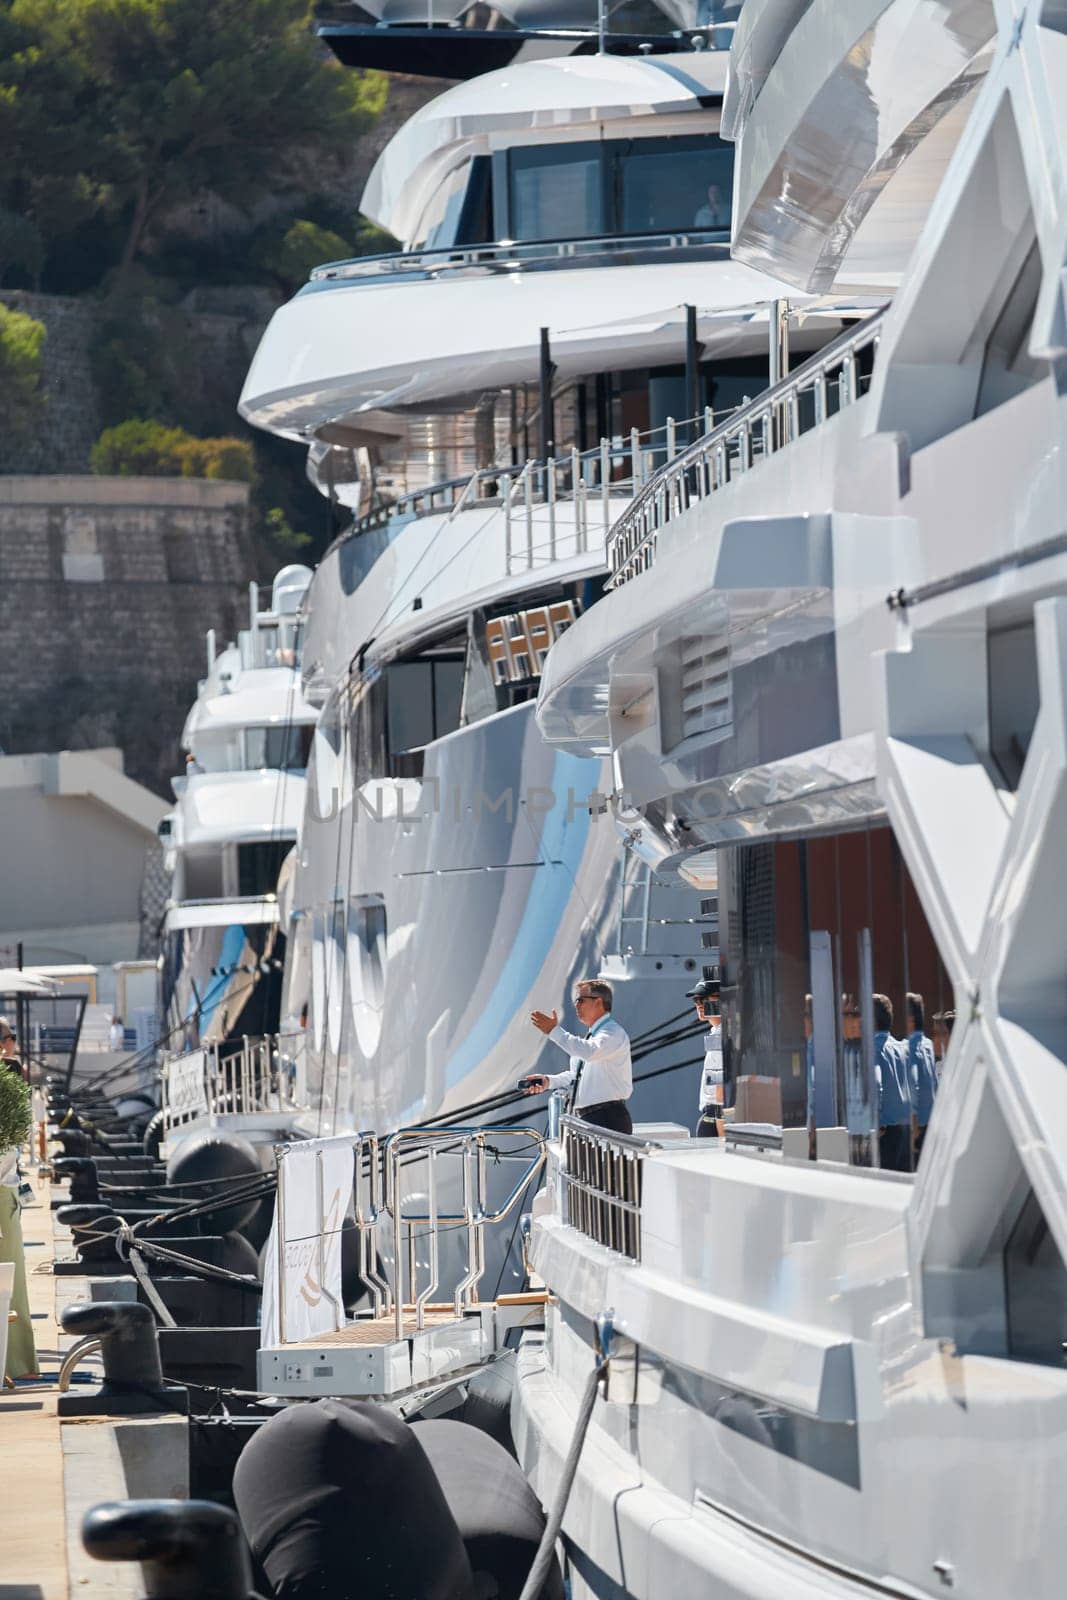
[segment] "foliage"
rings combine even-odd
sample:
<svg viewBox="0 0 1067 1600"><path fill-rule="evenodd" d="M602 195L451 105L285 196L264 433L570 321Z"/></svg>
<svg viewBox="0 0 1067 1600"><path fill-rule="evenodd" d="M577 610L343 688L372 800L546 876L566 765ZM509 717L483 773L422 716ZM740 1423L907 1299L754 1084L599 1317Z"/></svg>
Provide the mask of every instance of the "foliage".
<svg viewBox="0 0 1067 1600"><path fill-rule="evenodd" d="M325 262L348 258L354 253L352 245L338 233L305 219L294 219L281 237L266 241L252 256L253 262L263 267L288 290L295 289L307 281L313 268Z"/></svg>
<svg viewBox="0 0 1067 1600"><path fill-rule="evenodd" d="M132 419L103 431L91 452L92 471L99 475L132 476L183 476L253 483L255 476L253 450L247 442L233 437L198 439L181 428L166 425L154 420Z"/></svg>
<svg viewBox="0 0 1067 1600"><path fill-rule="evenodd" d="M20 437L30 432L44 407L43 378L43 352L46 336L45 325L28 315L0 304L0 426L5 432Z"/></svg>
<svg viewBox="0 0 1067 1600"><path fill-rule="evenodd" d="M12 269L32 286L38 285L44 258L44 244L39 230L30 219L0 207L0 283L11 274Z"/></svg>
<svg viewBox="0 0 1067 1600"><path fill-rule="evenodd" d="M32 1126L31 1096L29 1087L16 1071L3 1066L0 1070L0 1151L22 1144L28 1136Z"/></svg>
<svg viewBox="0 0 1067 1600"><path fill-rule="evenodd" d="M103 215L121 219L123 235L116 264L119 285L168 212L212 193L247 211L263 194L292 187L330 151L340 152L380 115L388 87L383 74L348 72L329 59L310 30L307 0L148 0L0 0L0 145L6 157L0 183L0 205L30 219L53 252L88 219Z"/></svg>
<svg viewBox="0 0 1067 1600"><path fill-rule="evenodd" d="M264 520L264 530L268 543L279 556L291 555L306 549L312 542L311 536L304 532L295 531L291 526L283 508L275 505L267 511Z"/></svg>

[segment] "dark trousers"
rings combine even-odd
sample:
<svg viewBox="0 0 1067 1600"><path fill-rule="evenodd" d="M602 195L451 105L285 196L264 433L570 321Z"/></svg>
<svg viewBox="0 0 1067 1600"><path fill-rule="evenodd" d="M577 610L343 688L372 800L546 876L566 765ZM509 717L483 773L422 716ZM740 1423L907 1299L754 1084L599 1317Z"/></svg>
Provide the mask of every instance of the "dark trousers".
<svg viewBox="0 0 1067 1600"><path fill-rule="evenodd" d="M722 1106L712 1105L707 1107L702 1107L695 1131L695 1138L717 1138L719 1134L717 1118L721 1116Z"/></svg>
<svg viewBox="0 0 1067 1600"><path fill-rule="evenodd" d="M624 1101L612 1101L579 1108L577 1112L578 1117L593 1125L607 1130L625 1134L632 1134L632 1120Z"/></svg>
<svg viewBox="0 0 1067 1600"><path fill-rule="evenodd" d="M906 1124L887 1126L881 1130L879 1145L879 1160L882 1169L900 1172L910 1172L910 1127Z"/></svg>

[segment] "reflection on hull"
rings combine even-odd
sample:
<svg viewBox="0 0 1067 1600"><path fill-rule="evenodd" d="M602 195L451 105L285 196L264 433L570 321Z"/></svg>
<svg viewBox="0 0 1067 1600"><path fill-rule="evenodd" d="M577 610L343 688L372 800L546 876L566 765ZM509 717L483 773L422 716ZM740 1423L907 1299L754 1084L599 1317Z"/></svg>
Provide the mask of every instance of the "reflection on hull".
<svg viewBox="0 0 1067 1600"><path fill-rule="evenodd" d="M691 891L662 889L663 895L688 895L688 915L657 924L646 955L618 948L619 843L610 811L587 801L609 775L543 744L528 704L471 725L427 747L421 780L371 780L332 817L322 818L309 804L294 883L294 918L287 972L286 1010L296 1016L308 1006L308 1088L321 1133L373 1127L383 1131L444 1113L454 1116L535 1071L560 1071L566 1058L529 1023L531 1009L559 1010L570 1027L569 992L574 979L612 969L618 1018L635 1038L673 1020L672 1035L691 1015L684 995L700 965L700 933L691 920L697 904ZM687 1060L693 1065L638 1085L632 1106L635 1118L695 1118L702 1046L691 1037L665 1043L635 1065L635 1075Z"/></svg>
<svg viewBox="0 0 1067 1600"><path fill-rule="evenodd" d="M170 1050L277 1031L285 940L274 923L232 924L165 929L163 934L162 1005L165 1032Z"/></svg>

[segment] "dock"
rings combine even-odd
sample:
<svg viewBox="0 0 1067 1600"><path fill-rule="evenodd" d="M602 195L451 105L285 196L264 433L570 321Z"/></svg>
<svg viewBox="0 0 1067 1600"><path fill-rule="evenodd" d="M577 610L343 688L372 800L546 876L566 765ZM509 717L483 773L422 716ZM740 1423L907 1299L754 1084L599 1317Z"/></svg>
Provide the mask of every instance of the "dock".
<svg viewBox="0 0 1067 1600"><path fill-rule="evenodd" d="M5 1473L3 1567L0 1577L0 1600L68 1600L70 1588L67 1552L63 1446L56 1406L60 1332L55 1322L52 1265L54 1258L50 1183L31 1171L34 1197L22 1212L30 1308L42 1381L18 1383L14 1390L0 1392L0 1436L9 1470Z"/></svg>

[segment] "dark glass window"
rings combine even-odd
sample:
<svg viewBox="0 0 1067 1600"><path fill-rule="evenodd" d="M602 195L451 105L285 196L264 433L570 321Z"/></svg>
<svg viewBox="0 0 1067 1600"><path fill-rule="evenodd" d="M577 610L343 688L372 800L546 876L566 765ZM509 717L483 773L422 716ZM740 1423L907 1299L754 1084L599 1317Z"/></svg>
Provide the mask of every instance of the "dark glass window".
<svg viewBox="0 0 1067 1600"><path fill-rule="evenodd" d="M428 203L416 227L411 247L417 249L439 249L487 242L492 236L491 159L487 156L478 156L446 174Z"/></svg>
<svg viewBox="0 0 1067 1600"><path fill-rule="evenodd" d="M688 139L637 140L628 146L619 146L614 153L618 227L624 234L692 228L729 230L732 186L733 148L710 135L696 143Z"/></svg>
<svg viewBox="0 0 1067 1600"><path fill-rule="evenodd" d="M245 769L304 770L307 765L313 732L312 726L283 725L267 727L252 727L245 730Z"/></svg>
<svg viewBox="0 0 1067 1600"><path fill-rule="evenodd" d="M243 897L275 893L279 873L285 857L292 846L291 840L265 840L241 843L237 845L238 868L238 894Z"/></svg>
<svg viewBox="0 0 1067 1600"><path fill-rule="evenodd" d="M536 147L510 151L509 233L513 239L527 241L600 235L612 228L605 214L602 145L590 142L565 146Z"/></svg>
<svg viewBox="0 0 1067 1600"><path fill-rule="evenodd" d="M987 644L990 740L993 756L1010 789L1018 788L1040 703L1034 626L1032 618L1015 626L990 630Z"/></svg>
<svg viewBox="0 0 1067 1600"><path fill-rule="evenodd" d="M1018 1359L1061 1367L1067 1364L1067 1271L1037 1198L1030 1189L1005 1245L1004 1259L1008 1346L1011 1355Z"/></svg>
<svg viewBox="0 0 1067 1600"><path fill-rule="evenodd" d="M508 233L516 242L695 229L721 231L724 236L729 232L734 152L713 133L652 139L597 141L513 149L508 154Z"/></svg>
<svg viewBox="0 0 1067 1600"><path fill-rule="evenodd" d="M385 670L387 746L391 773L395 776L419 776L422 762L402 759L458 728L460 724L466 659L465 641L463 651L443 650L414 661L393 662Z"/></svg>
<svg viewBox="0 0 1067 1600"><path fill-rule="evenodd" d="M426 661L393 663L387 671L388 699L388 747L391 754L425 746L434 738L433 699L433 664Z"/></svg>

